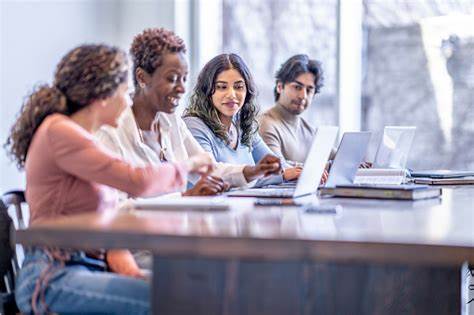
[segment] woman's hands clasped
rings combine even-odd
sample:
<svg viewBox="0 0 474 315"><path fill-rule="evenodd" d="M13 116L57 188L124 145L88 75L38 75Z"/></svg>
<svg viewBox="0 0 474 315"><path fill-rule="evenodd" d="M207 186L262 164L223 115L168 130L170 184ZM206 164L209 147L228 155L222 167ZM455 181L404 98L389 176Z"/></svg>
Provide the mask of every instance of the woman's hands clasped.
<svg viewBox="0 0 474 315"><path fill-rule="evenodd" d="M221 179L221 178L209 175L203 175L195 185L190 189L184 192L182 196L206 196L215 195L226 191L230 188L229 184Z"/></svg>

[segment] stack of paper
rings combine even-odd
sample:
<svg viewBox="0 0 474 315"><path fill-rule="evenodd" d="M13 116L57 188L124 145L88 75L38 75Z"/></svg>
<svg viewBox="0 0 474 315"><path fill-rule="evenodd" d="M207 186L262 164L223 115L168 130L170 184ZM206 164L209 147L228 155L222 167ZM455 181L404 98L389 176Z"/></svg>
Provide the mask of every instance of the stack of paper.
<svg viewBox="0 0 474 315"><path fill-rule="evenodd" d="M405 182L407 174L407 171L404 169L389 169L373 168L368 169L358 169L354 182L356 184L372 184L395 185L399 185Z"/></svg>
<svg viewBox="0 0 474 315"><path fill-rule="evenodd" d="M366 185L362 186L352 185L343 185L332 188L325 188L324 193L338 197L365 198L388 199L415 200L433 198L439 197L442 192L440 188L434 188L422 185L415 185L378 185L370 186Z"/></svg>

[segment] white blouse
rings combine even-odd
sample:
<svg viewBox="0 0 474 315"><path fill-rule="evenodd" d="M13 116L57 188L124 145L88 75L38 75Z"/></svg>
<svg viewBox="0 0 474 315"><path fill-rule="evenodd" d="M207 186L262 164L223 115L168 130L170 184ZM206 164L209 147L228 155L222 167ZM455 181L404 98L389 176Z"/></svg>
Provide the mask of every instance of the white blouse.
<svg viewBox="0 0 474 315"><path fill-rule="evenodd" d="M175 114L169 114L158 112L151 126L151 132L147 133L143 138L146 143L143 142L134 117L131 107L128 107L121 116L118 128L107 126L102 127L95 135L97 140L104 144L108 149L119 155L126 161L135 166L142 166L148 164L156 164L160 163L160 153L162 152L166 161L171 162L179 162L187 160L188 158L205 151L195 139L188 129L182 118ZM240 165L216 162L216 168L212 175L220 177L234 187L244 186L248 184L243 174L243 169L246 165ZM199 179L190 177L190 182L195 182ZM161 136L161 145L158 141L158 131Z"/></svg>

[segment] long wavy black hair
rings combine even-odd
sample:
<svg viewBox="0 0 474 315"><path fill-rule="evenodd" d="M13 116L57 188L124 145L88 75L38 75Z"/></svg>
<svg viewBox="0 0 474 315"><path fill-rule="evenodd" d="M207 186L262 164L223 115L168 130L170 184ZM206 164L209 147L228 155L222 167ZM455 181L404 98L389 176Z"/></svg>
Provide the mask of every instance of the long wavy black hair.
<svg viewBox="0 0 474 315"><path fill-rule="evenodd" d="M236 54L222 54L215 57L208 62L201 71L198 77L197 82L190 98L190 103L184 114L185 117L199 117L217 136L228 144L230 141L226 130L224 126L220 121L218 113L213 104L212 97L215 91L215 85L218 75L224 71L234 69L240 73L244 80L247 91L243 106L237 114L237 123L239 127L241 135L241 143L251 148L252 138L257 131L257 124L256 117L258 113L258 108L256 104L256 87L250 72L248 68L240 56Z"/></svg>

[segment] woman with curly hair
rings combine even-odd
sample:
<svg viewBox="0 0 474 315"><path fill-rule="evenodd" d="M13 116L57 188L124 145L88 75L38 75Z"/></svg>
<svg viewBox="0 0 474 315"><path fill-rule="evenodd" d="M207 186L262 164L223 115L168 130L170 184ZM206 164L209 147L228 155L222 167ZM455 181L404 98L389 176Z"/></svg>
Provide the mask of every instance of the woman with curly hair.
<svg viewBox="0 0 474 315"><path fill-rule="evenodd" d="M116 207L115 188L136 196L151 196L176 190L185 182L187 173L209 167L211 162L209 156L202 155L177 164L146 165L142 167L134 167L111 155L94 141L92 133L104 125L116 126L120 115L128 104L127 85L128 64L126 54L117 48L101 45L83 45L72 50L63 57L56 69L53 85L41 85L27 98L11 131L6 146L20 169L24 168L26 172L26 198L30 211L30 227L44 220L81 213L112 210ZM15 294L17 304L22 313L101 313L144 314L149 313L149 286L128 250L86 252L38 246L26 249L24 262L17 278Z"/></svg>
<svg viewBox="0 0 474 315"><path fill-rule="evenodd" d="M130 51L133 62L133 77L135 88L132 107L125 110L118 128L103 127L96 133L96 137L111 150L118 154L125 160L137 166L147 163L158 163L162 160L174 162L187 160L189 157L206 152L194 138L181 118L175 112L181 98L185 92L185 85L188 73L188 65L185 58L186 48L183 40L172 32L162 28L154 28L145 30L134 38ZM212 195L225 191L229 186L243 186L262 176L268 170L262 161L262 167L242 164L217 163L214 172L210 175L189 179L195 185L187 190L183 187L183 195ZM144 262L141 266L146 267L148 263Z"/></svg>
<svg viewBox="0 0 474 315"><path fill-rule="evenodd" d="M280 161L266 145L258 134L256 121L257 107L255 102L256 94L256 88L249 70L243 60L237 54L222 54L215 57L206 64L199 74L196 85L190 99L190 104L184 114L184 121L193 135L205 150L213 154L217 162L238 163L267 167L266 176L280 169ZM259 180L256 186L260 186L282 182L283 179L294 180L300 172L294 168L286 168L282 174ZM274 163L279 168L271 168ZM282 159L284 167L287 163Z"/></svg>

